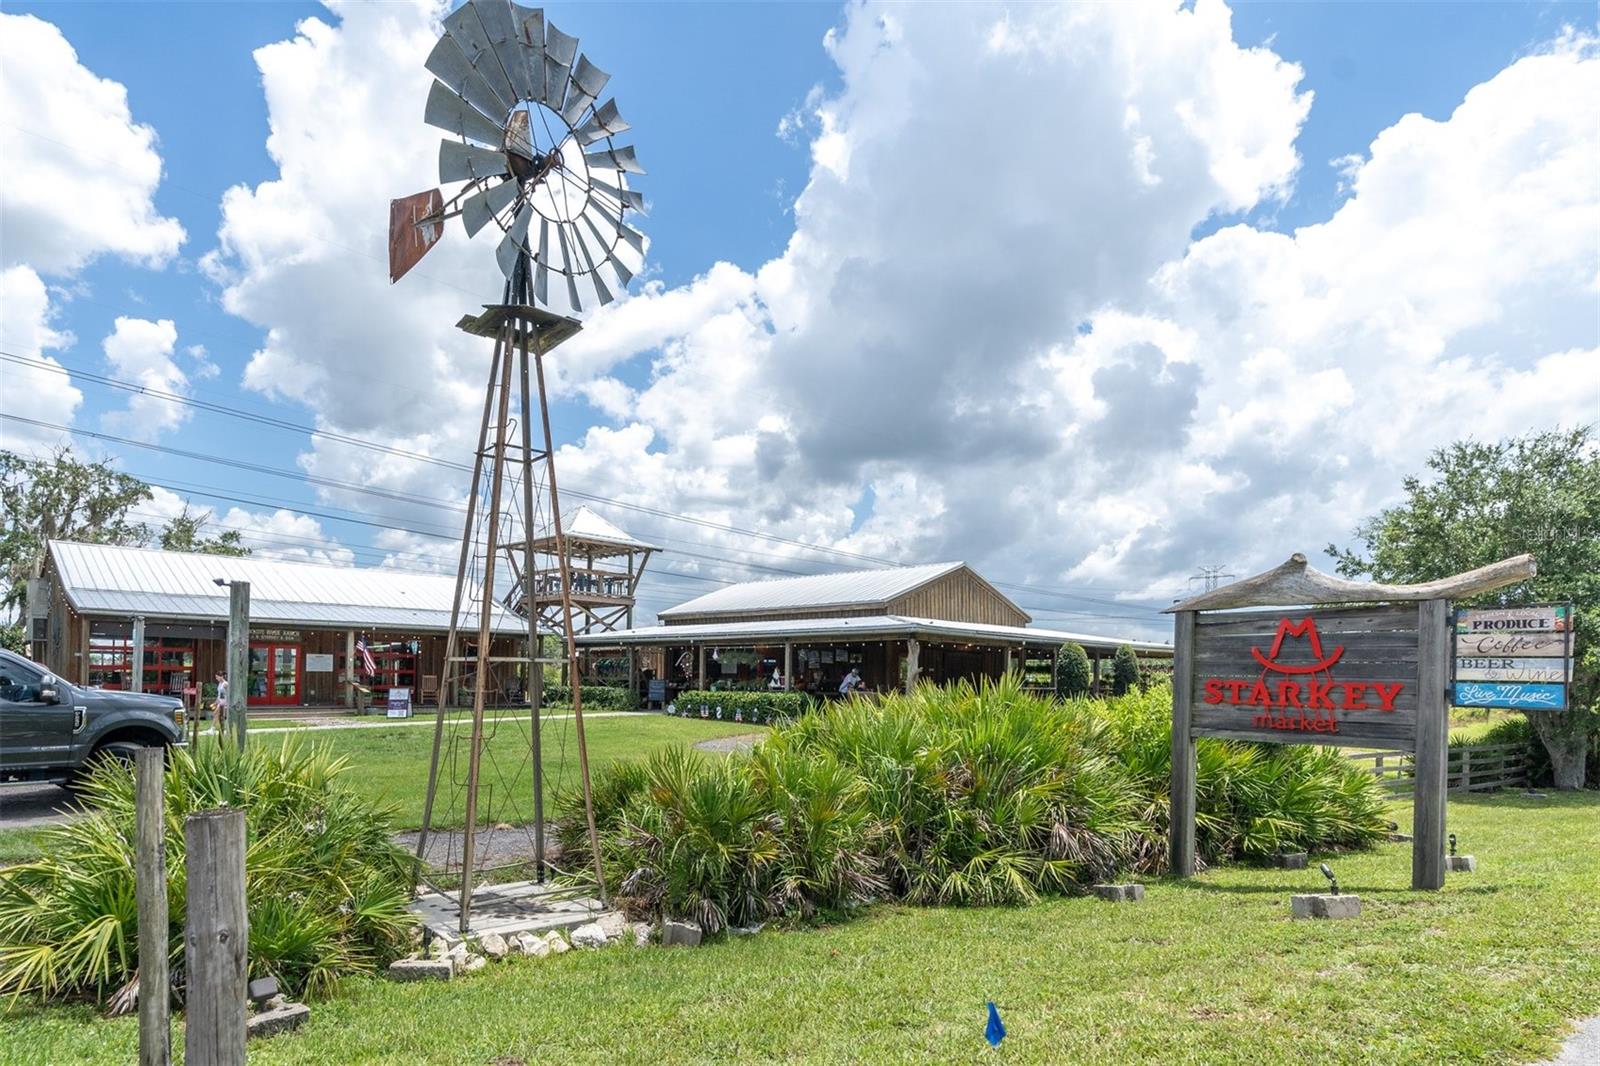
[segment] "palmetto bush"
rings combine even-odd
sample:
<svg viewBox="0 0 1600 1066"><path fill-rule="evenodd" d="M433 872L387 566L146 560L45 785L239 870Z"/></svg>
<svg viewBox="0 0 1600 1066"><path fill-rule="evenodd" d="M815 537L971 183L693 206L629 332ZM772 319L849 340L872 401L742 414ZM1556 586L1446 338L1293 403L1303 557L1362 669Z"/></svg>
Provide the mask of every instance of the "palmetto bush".
<svg viewBox="0 0 1600 1066"><path fill-rule="evenodd" d="M1123 873L1163 873L1167 859L1170 756L1170 690L1163 686L1106 702L1036 697L1010 679L992 684L919 688L914 694L833 703L778 729L749 755L708 759L683 749L665 749L640 762L611 764L596 779L597 814L608 876L636 909L693 918L711 931L777 916L807 916L881 898L942 905L1018 904L1073 891ZM1372 778L1332 753L1305 747L1271 748L1209 741L1199 744L1198 828L1201 853L1211 861L1296 848L1358 847L1383 837L1383 796ZM570 798L559 806L563 841L576 852L584 848L582 809Z"/></svg>
<svg viewBox="0 0 1600 1066"><path fill-rule="evenodd" d="M290 993L315 997L329 993L343 974L374 970L405 951L413 920L405 908L409 897L409 856L390 841L390 812L343 787L337 779L348 770L347 760L288 736L280 747L257 744L242 754L227 743L171 752L165 782L165 838L170 917L168 947L173 975L181 982L185 904L184 817L217 806L243 809L247 828L246 878L250 976L275 975ZM109 760L93 770L81 792L91 814L46 831L41 859L0 870L0 993L107 998L137 976L134 779L130 769Z"/></svg>

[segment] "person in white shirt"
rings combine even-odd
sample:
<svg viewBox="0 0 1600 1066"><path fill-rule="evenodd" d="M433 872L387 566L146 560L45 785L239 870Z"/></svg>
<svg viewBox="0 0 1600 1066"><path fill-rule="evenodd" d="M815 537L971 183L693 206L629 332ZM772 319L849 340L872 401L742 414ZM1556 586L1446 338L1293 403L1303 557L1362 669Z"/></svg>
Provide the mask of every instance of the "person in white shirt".
<svg viewBox="0 0 1600 1066"><path fill-rule="evenodd" d="M778 670L774 670L769 681L769 689L776 690L780 690L784 688L784 681L782 673Z"/></svg>
<svg viewBox="0 0 1600 1066"><path fill-rule="evenodd" d="M216 681L216 696L214 701L213 712L215 731L220 734L224 729L227 712L229 687L226 675L219 670L215 675Z"/></svg>
<svg viewBox="0 0 1600 1066"><path fill-rule="evenodd" d="M840 684L838 691L840 695L848 695L861 686L862 680L856 668L852 667Z"/></svg>

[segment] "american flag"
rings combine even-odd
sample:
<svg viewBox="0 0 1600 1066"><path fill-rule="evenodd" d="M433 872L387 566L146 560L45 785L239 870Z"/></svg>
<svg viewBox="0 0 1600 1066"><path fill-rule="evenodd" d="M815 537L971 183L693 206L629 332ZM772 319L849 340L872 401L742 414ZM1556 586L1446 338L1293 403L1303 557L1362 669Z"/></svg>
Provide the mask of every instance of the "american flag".
<svg viewBox="0 0 1600 1066"><path fill-rule="evenodd" d="M360 660L362 674L368 676L376 674L377 670L375 662L364 636L358 638L355 647Z"/></svg>

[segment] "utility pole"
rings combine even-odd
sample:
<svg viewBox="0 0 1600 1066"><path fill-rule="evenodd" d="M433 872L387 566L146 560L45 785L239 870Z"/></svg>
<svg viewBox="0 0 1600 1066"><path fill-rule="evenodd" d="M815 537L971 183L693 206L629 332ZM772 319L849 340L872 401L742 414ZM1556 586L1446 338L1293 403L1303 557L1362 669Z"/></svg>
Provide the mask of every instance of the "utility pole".
<svg viewBox="0 0 1600 1066"><path fill-rule="evenodd" d="M137 614L133 619L130 668L129 691L139 693L143 691L143 675L145 632L145 617Z"/></svg>
<svg viewBox="0 0 1600 1066"><path fill-rule="evenodd" d="M1219 564L1200 565L1199 572L1189 578L1190 589L1192 593L1196 584L1200 584L1202 593L1213 591L1226 582L1235 579L1236 575L1226 572L1227 566Z"/></svg>
<svg viewBox="0 0 1600 1066"><path fill-rule="evenodd" d="M233 729L238 747L243 750L246 744L246 717L249 659L249 610L250 586L248 581L229 581L219 578L214 583L230 589L226 672L228 688L228 700L226 714ZM270 673L271 664L266 667Z"/></svg>

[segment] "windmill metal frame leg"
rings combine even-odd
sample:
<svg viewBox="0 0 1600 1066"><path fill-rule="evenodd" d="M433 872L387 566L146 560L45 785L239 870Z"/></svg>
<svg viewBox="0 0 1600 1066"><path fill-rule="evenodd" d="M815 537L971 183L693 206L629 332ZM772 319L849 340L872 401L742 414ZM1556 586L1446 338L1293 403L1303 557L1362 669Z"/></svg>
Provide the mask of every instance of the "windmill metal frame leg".
<svg viewBox="0 0 1600 1066"><path fill-rule="evenodd" d="M521 469L523 523L521 564L527 631L526 665L529 683L536 877L543 882L547 868L543 802L542 729L537 671L541 669L540 619L532 604L534 496L534 467L537 458L543 458L560 574L565 638L565 664L575 680L572 688L582 796L599 898L607 898L592 797L573 624L570 565L566 555L554 464L553 445L542 358L551 345L527 302L529 271L526 262L506 289L506 304L488 309L499 317L480 430L458 564L455 595L438 700L427 791L416 856L416 879L421 879L436 804L447 702L458 673L455 665L460 641L462 608L470 589L470 565L478 538L485 539L479 603L470 741L457 928L464 935L469 931L476 859L478 807L495 608L495 576L499 553L502 491L513 463ZM520 443L509 440L513 384L520 385ZM535 451L532 430L532 387L536 382L544 450ZM488 509L480 521L477 512L486 467L489 475ZM507 545L507 561L513 572L518 569L514 546Z"/></svg>

